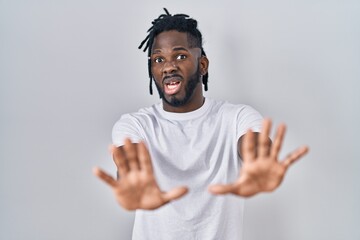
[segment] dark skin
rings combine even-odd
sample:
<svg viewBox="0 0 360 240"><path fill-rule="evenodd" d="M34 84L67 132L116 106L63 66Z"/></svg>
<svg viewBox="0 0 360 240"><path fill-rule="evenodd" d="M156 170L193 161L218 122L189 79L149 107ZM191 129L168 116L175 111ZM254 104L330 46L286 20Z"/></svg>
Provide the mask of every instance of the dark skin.
<svg viewBox="0 0 360 240"><path fill-rule="evenodd" d="M308 152L308 147L303 146L290 153L284 160L279 161L279 156L285 133L285 124L279 124L272 145L269 138L271 127L271 119L264 119L261 133L255 133L250 130L238 140L238 150L243 162L238 179L234 183L210 185L208 189L213 195L232 194L244 197L249 197L264 192L271 192L278 188L290 166ZM193 111L201 107L204 102L201 81L201 76L199 76L199 82L196 86L193 93L183 105L175 107L168 103L175 99L184 99L186 94L186 86L192 77L196 76L197 70L202 75L207 74L209 62L205 56L201 56L201 50L188 44L187 34L175 31L168 31L159 34L155 39L152 48L152 73L156 83L164 93L163 106L165 111L183 113ZM152 167L150 154L143 142L136 144L126 138L124 146L119 147L111 146L111 152L118 170L119 178L115 179L97 167L93 173L111 187L118 203L127 210L146 209L156 209L171 201L179 198L186 194L189 189L185 186L179 186L167 192L162 192L156 181Z"/></svg>
<svg viewBox="0 0 360 240"><path fill-rule="evenodd" d="M188 37L186 33L182 33L175 31L167 31L159 34L155 39L152 49L151 62L152 60L151 68L155 82L161 89L165 93L164 97L169 101L173 98L181 99L185 98L186 86L189 82L190 77L195 75L199 69L201 75L207 74L209 62L206 56L201 56L201 49L197 47L191 47L188 43ZM165 101L163 101L164 111L181 113L193 111L199 108L203 105L204 99L202 87L201 83L201 79L198 79L198 83L190 99L182 106L175 107L170 105ZM166 82L179 82L178 90L170 94L166 94Z"/></svg>

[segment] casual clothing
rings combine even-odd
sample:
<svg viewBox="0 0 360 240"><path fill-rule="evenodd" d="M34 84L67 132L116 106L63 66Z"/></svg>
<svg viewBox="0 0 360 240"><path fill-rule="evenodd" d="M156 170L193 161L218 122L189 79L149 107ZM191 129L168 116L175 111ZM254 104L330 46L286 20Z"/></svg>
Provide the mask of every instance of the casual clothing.
<svg viewBox="0 0 360 240"><path fill-rule="evenodd" d="M246 105L238 105L206 98L202 107L194 111L186 113L174 113L164 111L162 103L141 109L137 113L124 114L114 126L112 134L114 144L119 146L123 145L124 138L128 137L134 142L144 141L148 147L152 160L155 176L162 191L166 191L178 186L189 186L189 192L181 198L152 211L142 210L136 211L133 233L133 239L139 240L148 239L173 240L202 239L206 240L215 239L237 240L242 239L242 232L244 199L233 195L215 196L209 193L207 189L210 184L233 182L237 179L241 163L238 153L237 140L250 128L254 131L260 131L262 120L262 116L254 109Z"/></svg>

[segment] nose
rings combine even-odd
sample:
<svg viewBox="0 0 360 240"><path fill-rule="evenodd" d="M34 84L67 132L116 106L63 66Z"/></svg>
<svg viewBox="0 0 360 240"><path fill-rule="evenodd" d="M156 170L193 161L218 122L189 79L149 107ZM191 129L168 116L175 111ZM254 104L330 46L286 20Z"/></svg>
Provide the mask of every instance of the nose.
<svg viewBox="0 0 360 240"><path fill-rule="evenodd" d="M165 74L167 74L175 72L177 70L177 66L173 61L169 62L171 61L167 62L165 62L163 66L162 72Z"/></svg>

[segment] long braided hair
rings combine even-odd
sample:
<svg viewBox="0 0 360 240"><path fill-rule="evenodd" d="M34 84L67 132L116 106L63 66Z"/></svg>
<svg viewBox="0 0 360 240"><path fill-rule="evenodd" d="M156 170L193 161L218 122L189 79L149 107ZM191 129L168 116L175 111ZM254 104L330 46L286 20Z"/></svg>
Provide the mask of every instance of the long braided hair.
<svg viewBox="0 0 360 240"><path fill-rule="evenodd" d="M165 14L161 14L158 18L152 21L152 26L148 29L148 33L147 37L143 40L138 48L141 49L142 47L144 52L148 51L148 72L150 80L149 87L151 96L153 92L152 85L153 77L151 71L151 62L150 58L151 54L151 50L155 37L159 34L165 31L175 30L180 32L184 32L188 34L188 39L190 47L199 47L201 50L201 55L206 56L205 52L202 46L202 36L201 32L197 29L197 21L191 18L185 14L179 14L171 15L166 8L164 8ZM202 79L204 86L205 91L209 90L208 89L208 73L206 73Z"/></svg>

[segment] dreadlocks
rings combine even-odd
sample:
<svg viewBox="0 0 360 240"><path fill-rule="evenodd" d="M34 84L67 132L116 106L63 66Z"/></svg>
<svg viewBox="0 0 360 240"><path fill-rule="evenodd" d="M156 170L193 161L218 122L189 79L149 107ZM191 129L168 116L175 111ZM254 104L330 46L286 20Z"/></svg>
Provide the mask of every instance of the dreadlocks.
<svg viewBox="0 0 360 240"><path fill-rule="evenodd" d="M149 89L152 96L152 85L153 77L151 71L151 62L150 58L151 54L151 50L155 37L159 34L165 31L175 30L180 32L184 32L188 34L188 40L191 47L199 47L201 50L201 55L206 56L205 52L202 46L202 36L201 32L197 28L197 21L184 14L179 14L171 15L165 7L164 10L166 14L162 14L156 19L152 23L152 27L148 29L148 36L143 40L138 48L140 49L144 46L143 52L148 51L148 71L150 80ZM208 78L208 72L202 78L203 85L206 92L208 89L208 84L207 86Z"/></svg>

